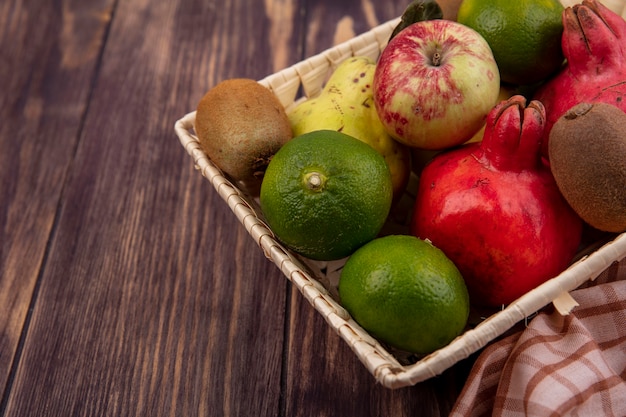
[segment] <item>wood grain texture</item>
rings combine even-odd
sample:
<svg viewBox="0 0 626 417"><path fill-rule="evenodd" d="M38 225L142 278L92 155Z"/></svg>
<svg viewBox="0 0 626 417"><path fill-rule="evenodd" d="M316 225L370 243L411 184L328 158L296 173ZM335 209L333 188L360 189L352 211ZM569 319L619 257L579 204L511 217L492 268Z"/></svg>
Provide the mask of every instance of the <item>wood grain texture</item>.
<svg viewBox="0 0 626 417"><path fill-rule="evenodd" d="M251 51L242 45L263 36L268 24L256 23L258 11L241 2L213 10L188 10L179 3L127 1L118 4L67 190L23 353L7 407L7 415L209 415L211 411L222 410L224 415L238 415L240 407L254 406L274 416L278 402L278 387L272 397L263 384L246 385L250 372L272 382L280 380L286 282L265 259L224 204L193 169L173 133L173 121L191 108L189 94L207 87L195 81L207 75L188 70L203 59L202 55L189 59L189 53L206 51L205 43L198 37L191 49L177 43L178 31L206 27L205 37L220 44L211 54L219 59L212 67L218 78L232 75L227 68L268 55L262 48ZM237 22L227 30L218 25L236 16L251 23L249 38L235 36Z"/></svg>
<svg viewBox="0 0 626 417"><path fill-rule="evenodd" d="M35 290L39 274L46 255L46 248L55 224L55 218L67 175L73 160L99 55L110 19L111 1L91 1L87 4L53 1L6 0L0 6L0 82L3 90L0 96L0 217L0 393L4 392Z"/></svg>
<svg viewBox="0 0 626 417"><path fill-rule="evenodd" d="M2 117L35 113L32 124L0 126L2 149L0 219L2 226L0 296L0 377L7 381L0 416L290 416L445 415L463 382L463 367L415 387L393 391L382 388L320 316L265 257L212 187L193 167L172 130L176 120L195 107L204 92L224 78L243 77L259 79L399 15L409 2L272 0L236 0L221 2L198 0L119 0L110 4L87 0L73 3L52 3L35 31L44 54L26 41L1 57L20 55L1 76L10 82L14 102L2 103ZM10 7L0 5L0 23L4 23L0 47L12 43L5 33L27 36L20 20L27 7L43 7L33 0L27 5L14 1ZM27 157L34 152L40 157L34 171ZM14 75L18 66L41 69ZM25 270L19 259L33 260ZM15 373L8 377L15 356ZM18 221L24 213L31 220Z"/></svg>
<svg viewBox="0 0 626 417"><path fill-rule="evenodd" d="M361 416L447 416L466 379L472 360L463 361L441 375L410 387L391 390L376 384L373 377L358 360L348 346L325 322L322 316L311 312L312 308L298 293L294 292L291 305L291 310L288 358L288 384L285 388L287 402L284 416L333 416L338 415Z"/></svg>

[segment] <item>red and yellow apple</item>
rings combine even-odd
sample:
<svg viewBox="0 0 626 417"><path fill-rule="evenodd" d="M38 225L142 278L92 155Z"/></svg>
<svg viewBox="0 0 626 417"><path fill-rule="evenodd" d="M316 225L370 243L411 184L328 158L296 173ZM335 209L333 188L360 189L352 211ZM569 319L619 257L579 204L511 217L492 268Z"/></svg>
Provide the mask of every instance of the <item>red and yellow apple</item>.
<svg viewBox="0 0 626 417"><path fill-rule="evenodd" d="M481 129L490 110L497 104L500 88L499 71L491 50L484 38L474 30L455 21L440 19L417 22L406 28L392 38L383 50L378 61L373 83L376 110L388 133L398 141L412 147L431 150L441 150L464 143Z"/></svg>

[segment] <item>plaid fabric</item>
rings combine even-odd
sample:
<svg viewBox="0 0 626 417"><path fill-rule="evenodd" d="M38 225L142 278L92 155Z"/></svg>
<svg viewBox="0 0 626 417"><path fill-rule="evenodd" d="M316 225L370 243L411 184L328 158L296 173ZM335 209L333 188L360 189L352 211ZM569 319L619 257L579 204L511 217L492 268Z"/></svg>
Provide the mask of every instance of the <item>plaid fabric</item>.
<svg viewBox="0 0 626 417"><path fill-rule="evenodd" d="M488 346L481 352L453 409L452 416L626 416L626 279L626 266L623 262L612 267L594 285L570 293L579 304L568 316L562 316L553 309L548 309L535 316L526 327Z"/></svg>

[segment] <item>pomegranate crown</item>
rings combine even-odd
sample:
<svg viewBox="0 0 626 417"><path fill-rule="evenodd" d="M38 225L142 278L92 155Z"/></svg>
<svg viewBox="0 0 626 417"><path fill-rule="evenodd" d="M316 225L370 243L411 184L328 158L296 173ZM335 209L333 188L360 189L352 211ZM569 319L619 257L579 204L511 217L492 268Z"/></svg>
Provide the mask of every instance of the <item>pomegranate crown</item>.
<svg viewBox="0 0 626 417"><path fill-rule="evenodd" d="M571 71L576 74L589 74L591 67L600 72L622 67L626 53L626 21L621 17L596 0L583 0L582 3L566 8L563 12L563 21L564 29L562 37L562 49Z"/></svg>
<svg viewBox="0 0 626 417"><path fill-rule="evenodd" d="M536 168L540 164L541 158L540 151L542 139L546 121L546 111L541 101L533 100L526 107L526 98L521 95L516 95L506 100L502 101L492 109L488 116L481 146L485 156L493 167L502 170L519 171Z"/></svg>

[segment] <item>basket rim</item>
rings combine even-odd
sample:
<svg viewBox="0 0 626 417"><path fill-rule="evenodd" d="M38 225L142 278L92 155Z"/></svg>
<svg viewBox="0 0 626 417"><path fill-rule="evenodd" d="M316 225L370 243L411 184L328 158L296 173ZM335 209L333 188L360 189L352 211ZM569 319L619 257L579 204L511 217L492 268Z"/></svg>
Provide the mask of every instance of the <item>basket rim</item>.
<svg viewBox="0 0 626 417"><path fill-rule="evenodd" d="M248 197L221 172L201 149L193 130L195 111L189 113L175 123L175 129L181 143L193 160L194 164L204 177L209 180L268 258L276 265L351 348L377 381L387 388L397 388L412 385L440 374L459 361L468 357L511 328L552 302L559 310L559 303L572 301L568 293L588 281L592 281L614 263L626 259L626 233L621 234L592 253L583 257L560 274L527 293L501 310L487 318L472 329L467 330L444 347L410 365L403 365L382 345L357 324L312 273L286 248L277 240L271 230L259 217L257 204Z"/></svg>

